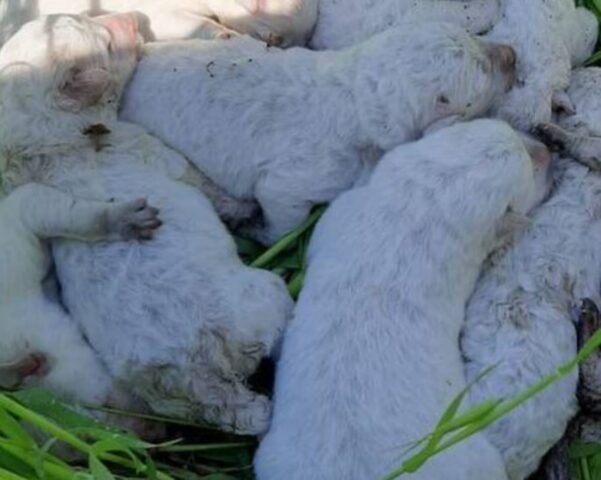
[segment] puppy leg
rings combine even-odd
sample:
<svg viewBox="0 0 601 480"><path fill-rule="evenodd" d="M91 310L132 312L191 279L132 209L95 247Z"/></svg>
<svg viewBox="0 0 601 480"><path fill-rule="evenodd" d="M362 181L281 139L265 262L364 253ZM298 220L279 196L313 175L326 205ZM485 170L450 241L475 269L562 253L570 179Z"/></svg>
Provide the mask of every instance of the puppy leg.
<svg viewBox="0 0 601 480"><path fill-rule="evenodd" d="M439 20L460 25L473 34L480 34L489 31L496 23L500 16L500 7L499 0L475 0L455 1L451 0L435 1L427 1L419 0L414 2L411 8L406 15L406 19L426 20L433 21Z"/></svg>
<svg viewBox="0 0 601 480"><path fill-rule="evenodd" d="M306 200L295 198L292 189L288 189L288 182L276 183L267 178L256 187L255 196L263 212L263 225L250 227L242 231L252 238L265 245L270 245L300 226L308 217L313 204ZM311 191L311 186L303 186L295 185L294 187L303 191L303 198L308 198ZM315 198L320 197L317 192Z"/></svg>
<svg viewBox="0 0 601 480"><path fill-rule="evenodd" d="M218 215L230 228L235 229L240 227L245 224L249 224L254 220L260 219L260 208L257 202L253 200L238 199L227 192L194 166L190 165L186 170L184 176L178 179L197 188L207 196L213 205Z"/></svg>
<svg viewBox="0 0 601 480"><path fill-rule="evenodd" d="M52 188L37 184L24 185L17 193L22 221L34 234L44 239L63 237L90 241L105 240L144 239L152 238L154 231L162 224L157 216L159 211L149 206L144 199L127 202L101 202L78 199Z"/></svg>
<svg viewBox="0 0 601 480"><path fill-rule="evenodd" d="M601 137L585 137L569 132L554 124L545 123L537 126L534 131L535 135L539 137L545 143L552 146L556 149L564 152L586 166L594 170L601 170Z"/></svg>

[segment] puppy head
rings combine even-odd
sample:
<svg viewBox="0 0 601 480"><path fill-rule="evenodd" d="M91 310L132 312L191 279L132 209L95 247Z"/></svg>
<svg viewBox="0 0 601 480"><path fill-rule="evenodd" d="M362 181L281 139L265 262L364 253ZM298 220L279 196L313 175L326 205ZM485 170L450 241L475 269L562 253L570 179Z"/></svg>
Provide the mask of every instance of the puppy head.
<svg viewBox="0 0 601 480"><path fill-rule="evenodd" d="M247 34L266 42L270 45L283 48L296 45L301 46L306 45L317 18L317 0L211 0L215 5L211 8L217 15L220 22L234 30Z"/></svg>
<svg viewBox="0 0 601 480"><path fill-rule="evenodd" d="M91 18L67 15L55 15L40 18L25 25L7 42L0 52L0 82L5 86L4 93L22 105L26 104L35 112L43 108L47 111L64 112L73 114L116 113L119 96L136 65L140 40L137 31L137 19L132 13Z"/></svg>
<svg viewBox="0 0 601 480"><path fill-rule="evenodd" d="M425 25L421 22L407 22L402 27L389 29L356 47L360 54L356 56L357 83L360 90L357 101L360 109L360 116L369 139L386 151L411 137L416 138L462 120L468 120L486 113L499 95L512 86L515 69L515 54L510 47L485 44L456 25L434 22Z"/></svg>
<svg viewBox="0 0 601 480"><path fill-rule="evenodd" d="M446 75L439 80L436 85L434 98L430 101L431 109L430 118L432 122L429 129L442 119L468 120L483 115L491 106L494 100L512 88L516 75L516 54L512 47L502 44L486 43L465 34L450 35L447 49L441 53L440 64L445 66Z"/></svg>
<svg viewBox="0 0 601 480"><path fill-rule="evenodd" d="M414 143L419 152L411 155L415 160L410 159L403 168L418 175L424 176L424 169L431 168L427 176L437 175L438 190L444 199L440 204L450 211L449 215L457 216L457 212L461 212L461 220L468 231L489 232L495 242L498 232L507 230L508 225L520 225L519 217L525 215L543 200L549 190L551 182L549 171L551 155L544 145L532 139L523 139L507 124L498 120L481 119L470 122L460 123L441 130ZM424 157L431 159L431 167L424 161Z"/></svg>

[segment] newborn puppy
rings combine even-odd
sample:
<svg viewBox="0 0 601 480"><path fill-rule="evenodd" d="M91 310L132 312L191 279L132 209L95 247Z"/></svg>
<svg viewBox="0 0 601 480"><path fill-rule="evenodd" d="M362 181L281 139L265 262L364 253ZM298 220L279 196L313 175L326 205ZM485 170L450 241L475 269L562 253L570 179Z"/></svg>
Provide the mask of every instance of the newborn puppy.
<svg viewBox="0 0 601 480"><path fill-rule="evenodd" d="M160 225L156 210L147 206L144 200L122 203L95 202L79 199L42 185L32 183L18 188L0 202L0 262L2 266L0 280L0 387L5 388L40 385L51 390L60 397L86 405L101 406L108 404L128 409L124 393L118 391L109 373L83 338L80 330L61 306L45 296L42 285L50 267L51 261L46 242L53 239L70 238L82 241L112 241L151 237L154 229Z"/></svg>
<svg viewBox="0 0 601 480"><path fill-rule="evenodd" d="M93 20L63 15L42 18L26 25L0 50L0 155L8 165L5 181L8 189L30 179L91 199L146 197L159 208L165 224L152 243L135 242L91 245L69 240L53 241L53 250L64 303L114 377L158 413L198 421L206 420L225 430L253 434L265 431L271 413L268 399L249 390L244 381L254 371L262 357L270 354L278 341L293 304L282 281L273 274L245 267L237 256L235 244L203 194L178 180L186 177L188 166L186 160L138 127L116 120L119 95L136 64L137 42L134 19L128 14Z"/></svg>
<svg viewBox="0 0 601 480"><path fill-rule="evenodd" d="M320 0L316 26L310 44L314 49L337 49L350 46L366 40L376 34L409 20L422 23L426 21L443 21L456 24L474 34L483 33L491 29L498 19L500 9L499 0L346 0Z"/></svg>
<svg viewBox="0 0 601 480"><path fill-rule="evenodd" d="M356 47L337 52L313 52L301 49L284 51L269 49L250 39L238 39L228 42L195 42L149 45L126 93L121 114L123 119L140 124L185 155L228 193L243 199L256 199L262 208L265 225L248 233L263 243L270 244L303 222L313 205L330 201L369 172L381 154L399 144L419 138L424 132L476 116L486 111L496 97L512 86L515 58L511 49L502 45L482 43L451 24L438 24L425 29L422 24L412 23L383 33Z"/></svg>
<svg viewBox="0 0 601 480"><path fill-rule="evenodd" d="M484 259L505 233L512 215L525 213L546 195L548 157L531 157L520 138L504 122L480 120L443 129L417 142L396 148L382 159L368 184L339 196L321 220L310 243L308 271L292 323L286 333L277 370L272 424L254 459L258 480L377 480L404 460L407 446L429 434L448 405L467 384L458 343L465 307ZM501 456L480 434L430 460L412 479L487 480L506 478Z"/></svg>
<svg viewBox="0 0 601 480"><path fill-rule="evenodd" d="M104 13L138 11L144 18L142 33L147 40L166 40L192 38L215 39L226 39L238 34L248 34L278 46L305 45L315 23L317 12L317 0L103 0L99 2L92 2L88 0L39 0L35 2L16 0L3 0L0 6L0 45L4 44L23 24L40 16L60 13L71 14L87 13L94 16Z"/></svg>
<svg viewBox="0 0 601 480"><path fill-rule="evenodd" d="M479 281L468 307L461 345L466 364L468 382L475 380L489 367L497 366L471 388L471 398L474 403L493 398L505 398L514 396L573 358L577 349L576 335L570 310L583 297L598 298L601 281L601 250L598 245L601 232L601 177L575 162L563 161L556 174L559 184L550 199L534 212L532 221L523 234L507 252L498 255ZM502 454L511 480L522 480L536 470L542 457L562 435L570 418L577 412L576 390L577 374L574 373L529 401L518 409L489 427L485 434Z"/></svg>
<svg viewBox="0 0 601 480"><path fill-rule="evenodd" d="M573 113L573 108L564 92L568 85L572 67L580 65L593 51L598 35L598 23L593 13L583 8L575 8L573 0L502 0L502 17L493 29L485 38L494 41L506 43L514 47L517 53L517 86L496 102L493 110L493 114L511 123L514 127L524 131L530 131L540 123L551 121L553 108Z"/></svg>

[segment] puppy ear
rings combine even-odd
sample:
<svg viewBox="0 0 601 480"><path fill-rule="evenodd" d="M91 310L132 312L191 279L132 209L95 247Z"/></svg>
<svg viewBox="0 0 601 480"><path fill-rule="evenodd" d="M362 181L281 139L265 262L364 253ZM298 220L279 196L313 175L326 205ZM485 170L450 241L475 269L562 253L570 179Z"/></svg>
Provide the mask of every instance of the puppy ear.
<svg viewBox="0 0 601 480"><path fill-rule="evenodd" d="M57 104L61 109L72 112L78 112L87 107L94 105L99 101L110 85L111 81L111 75L106 69L97 67L80 68L74 67L68 72L63 84L59 87Z"/></svg>
<svg viewBox="0 0 601 480"><path fill-rule="evenodd" d="M237 2L247 10L250 14L255 15L259 13L261 9L260 2L262 0L237 0Z"/></svg>

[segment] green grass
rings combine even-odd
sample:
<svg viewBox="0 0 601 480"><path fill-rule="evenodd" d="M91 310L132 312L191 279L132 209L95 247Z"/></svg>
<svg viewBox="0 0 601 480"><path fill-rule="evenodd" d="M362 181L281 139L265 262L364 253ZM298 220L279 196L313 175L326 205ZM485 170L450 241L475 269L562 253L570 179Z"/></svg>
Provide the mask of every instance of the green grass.
<svg viewBox="0 0 601 480"><path fill-rule="evenodd" d="M171 441L158 445L146 443L129 433L106 426L81 414L79 409L61 402L42 390L32 390L25 392L0 392L0 480L80 480L145 479L168 480L252 480L252 456L256 447L255 440L220 433L204 427L157 417L149 417L149 421L167 422ZM441 416L436 428L425 438L419 439L407 450L408 459L382 480L392 480L417 470L433 456L482 430L567 374L601 345L600 331L587 344L574 360L515 397L507 399L493 399L469 409L461 409L467 390L461 392ZM312 229L326 207L317 207L305 224L267 250L250 241L237 239L240 255L249 265L270 270L284 278L292 295L296 298L302 286L306 264L306 252ZM579 444L572 447L571 453L574 480L601 480L601 445ZM601 0L577 0L576 4L590 8L601 19ZM57 448L64 451L67 446L74 460L67 462L59 459ZM601 49L588 61L591 65L601 63ZM113 413L136 416L126 412Z"/></svg>

